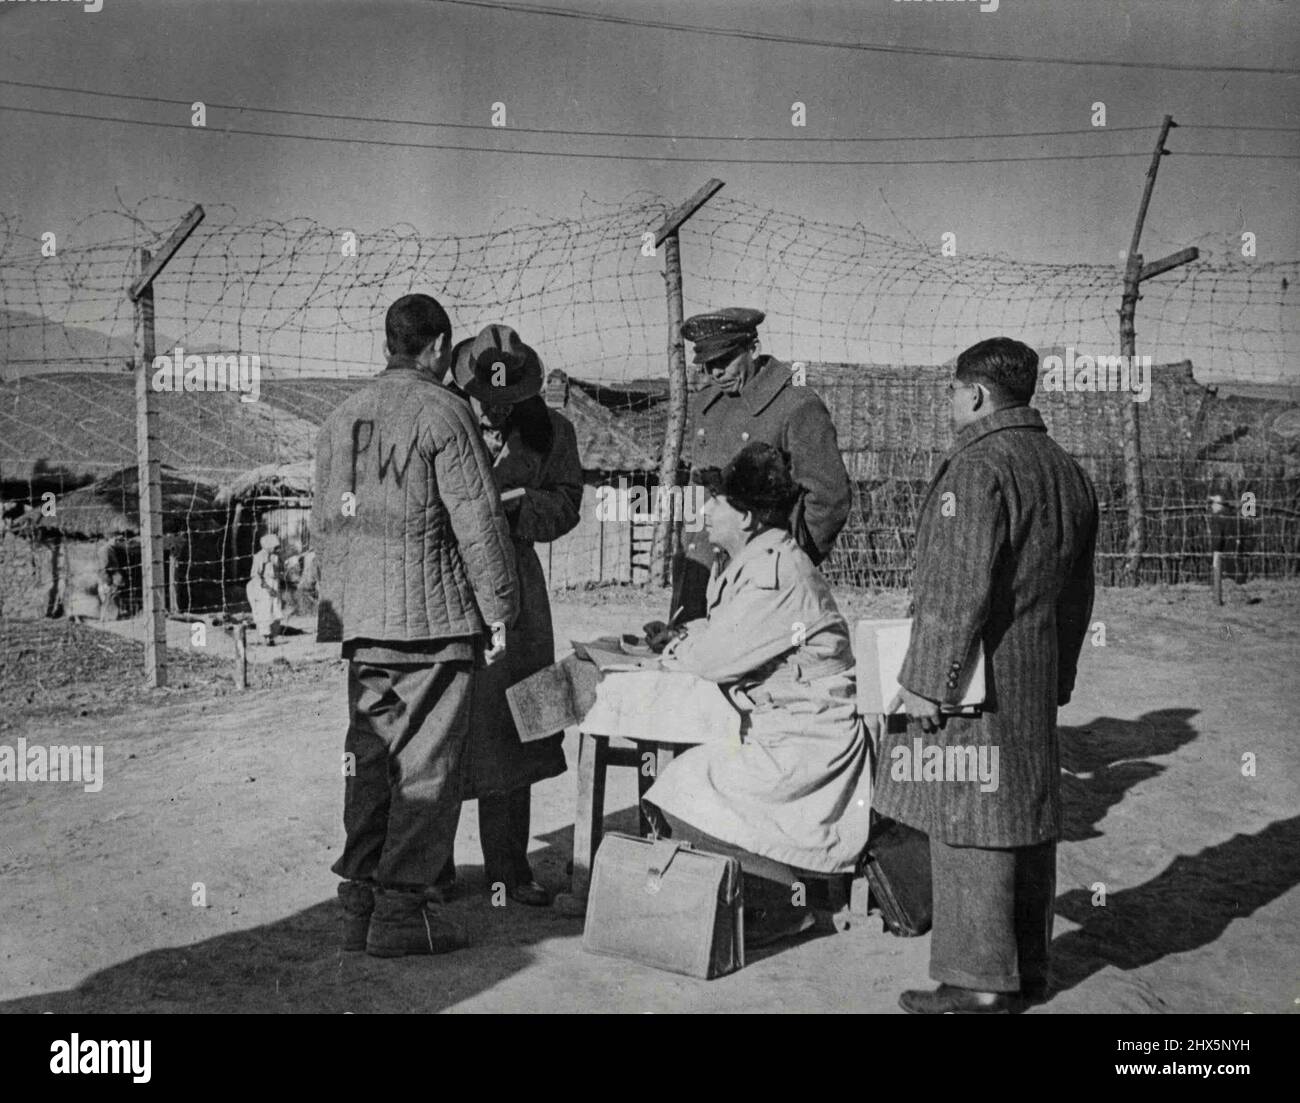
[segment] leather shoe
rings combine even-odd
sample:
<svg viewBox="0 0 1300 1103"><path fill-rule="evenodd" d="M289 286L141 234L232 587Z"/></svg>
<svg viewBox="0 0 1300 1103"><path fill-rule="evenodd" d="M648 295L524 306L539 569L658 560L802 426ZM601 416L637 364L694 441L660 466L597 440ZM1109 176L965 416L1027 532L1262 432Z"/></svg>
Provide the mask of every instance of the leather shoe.
<svg viewBox="0 0 1300 1103"><path fill-rule="evenodd" d="M517 884L508 890L508 896L513 902L536 907L548 907L551 903L551 897L548 891L541 885L534 880Z"/></svg>
<svg viewBox="0 0 1300 1103"><path fill-rule="evenodd" d="M916 1014L1012 1014L1024 1010L1024 1001L1017 993L985 992L941 983L935 991L907 990L900 997L899 1004L906 1012Z"/></svg>
<svg viewBox="0 0 1300 1103"><path fill-rule="evenodd" d="M1036 1004L1045 1002L1048 998L1048 983L1044 980L1026 982L1022 983L1021 995L1027 1003Z"/></svg>
<svg viewBox="0 0 1300 1103"><path fill-rule="evenodd" d="M747 907L744 913L744 943L746 950L764 947L785 939L800 935L814 926L815 919L806 909L796 912L788 912L784 909L773 911L761 908Z"/></svg>

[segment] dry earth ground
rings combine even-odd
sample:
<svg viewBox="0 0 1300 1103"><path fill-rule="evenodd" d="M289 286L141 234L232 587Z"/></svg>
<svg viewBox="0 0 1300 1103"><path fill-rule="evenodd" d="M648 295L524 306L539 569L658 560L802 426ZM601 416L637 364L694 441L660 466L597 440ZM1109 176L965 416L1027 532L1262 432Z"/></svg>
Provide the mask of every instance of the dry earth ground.
<svg viewBox="0 0 1300 1103"><path fill-rule="evenodd" d="M581 952L581 921L515 905L494 909L483 895L474 806L462 816L457 856L470 892L453 906L476 940L469 950L436 959L379 960L337 951L333 861L341 845L342 668L286 649L289 662L256 665L250 692L229 692L229 661L186 658L173 689L153 695L139 687L138 647L120 636L58 627L58 642L6 637L0 743L104 744L106 781L98 794L69 783L0 784L0 1005L4 1011L623 1011L895 1011L898 990L926 983L928 938L901 940L883 934L877 923L772 949L734 976L704 983ZM1106 625L1106 645L1085 647L1079 692L1061 717L1068 831L1060 849L1053 998L1039 1012L1292 1011L1300 1009L1300 774L1294 728L1300 636L1300 586L1251 583L1217 609L1202 588L1102 592L1095 617ZM558 643L635 627L664 610L639 592L591 591L555 598ZM535 788L533 857L541 880L560 887L572 838L573 773ZM622 769L611 777L608 802L612 825L634 826L635 778ZM844 597L851 615L897 613L901 596ZM207 907L192 904L195 882L206 887ZM1246 753L1256 756L1254 777L1242 774ZM1106 886L1105 906L1094 904L1098 882Z"/></svg>

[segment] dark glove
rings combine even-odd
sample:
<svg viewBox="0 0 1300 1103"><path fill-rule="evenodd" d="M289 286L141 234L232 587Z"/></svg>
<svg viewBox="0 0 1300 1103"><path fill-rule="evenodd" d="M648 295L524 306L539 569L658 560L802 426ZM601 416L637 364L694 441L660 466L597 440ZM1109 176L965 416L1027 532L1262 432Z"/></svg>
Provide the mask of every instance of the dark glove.
<svg viewBox="0 0 1300 1103"><path fill-rule="evenodd" d="M655 654L661 653L675 639L684 634L683 630L678 627L671 627L665 622L656 620L646 623L643 627L647 644Z"/></svg>

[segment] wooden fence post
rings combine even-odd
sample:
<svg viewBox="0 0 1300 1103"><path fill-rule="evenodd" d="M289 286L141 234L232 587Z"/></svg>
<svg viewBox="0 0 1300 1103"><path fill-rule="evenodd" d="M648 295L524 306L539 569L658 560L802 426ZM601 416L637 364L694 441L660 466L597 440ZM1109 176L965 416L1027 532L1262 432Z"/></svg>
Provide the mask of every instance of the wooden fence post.
<svg viewBox="0 0 1300 1103"><path fill-rule="evenodd" d="M1126 263L1120 311L1120 351L1131 370L1136 352L1135 315L1142 281L1198 258L1197 248L1189 248L1146 265L1139 252L1141 236L1161 159L1169 152L1164 146L1170 130L1177 126L1171 115L1165 114L1147 173ZM1139 405L1129 396L1122 409L1122 423L1127 515L1127 533L1124 578L1130 586L1139 582L1142 558L1145 552L1145 490Z"/></svg>
<svg viewBox="0 0 1300 1103"><path fill-rule="evenodd" d="M143 247L138 250L139 274L127 292L135 307L137 458L139 493L139 526L142 554L142 594L145 623L145 667L150 685L156 689L167 685L166 624L166 590L160 469L158 449L156 397L150 384L155 350L155 309L153 283L168 262L205 216L201 206L194 206L155 255Z"/></svg>
<svg viewBox="0 0 1300 1103"><path fill-rule="evenodd" d="M237 689L246 690L248 685L247 670L247 625L242 622L235 626L235 684Z"/></svg>
<svg viewBox="0 0 1300 1103"><path fill-rule="evenodd" d="M676 483L686 425L687 395L685 350L681 330L683 315L682 276L678 232L682 224L724 186L724 182L715 178L710 180L668 216L655 233L655 246L664 245L668 320L669 414L659 468L658 499L651 548L649 577L662 585L669 583L672 561L676 551L677 533L673 508L664 508L676 499L669 491Z"/></svg>
<svg viewBox="0 0 1300 1103"><path fill-rule="evenodd" d="M151 688L165 687L167 681L166 656L166 625L163 526L161 499L160 465L158 457L156 397L150 385L151 373L155 350L155 307L152 283L148 283L135 299L137 458L139 490L139 522L142 562L142 599L145 622L145 667ZM138 250L140 273L149 269L152 258L149 249Z"/></svg>
<svg viewBox="0 0 1300 1103"><path fill-rule="evenodd" d="M657 506L651 556L651 576L661 585L669 583L673 557L676 553L677 534L671 509L661 508L672 499L665 497L669 488L676 484L686 425L687 409L687 380L684 341L680 333L683 321L682 281L678 235L674 232L665 239L665 276L668 300L668 331L669 400L668 421L660 463Z"/></svg>
<svg viewBox="0 0 1300 1103"><path fill-rule="evenodd" d="M1142 557L1145 551L1145 490L1138 405L1128 395L1122 405L1122 444L1124 461L1127 532L1124 578L1130 586L1138 583ZM1135 312L1139 294L1139 276L1142 260L1140 255L1131 252L1127 257L1120 313L1120 338L1121 354L1131 366L1135 350Z"/></svg>

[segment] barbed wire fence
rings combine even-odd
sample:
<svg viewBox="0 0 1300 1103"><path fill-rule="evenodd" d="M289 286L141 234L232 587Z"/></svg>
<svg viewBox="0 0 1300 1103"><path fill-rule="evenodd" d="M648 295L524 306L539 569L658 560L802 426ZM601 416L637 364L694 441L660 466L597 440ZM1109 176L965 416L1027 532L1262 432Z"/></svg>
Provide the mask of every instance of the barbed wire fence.
<svg viewBox="0 0 1300 1103"><path fill-rule="evenodd" d="M384 311L400 294L427 290L447 305L458 337L496 320L511 324L564 376L547 394L577 426L590 491L582 525L543 554L553 586L646 579L649 526L631 517L614 525L593 519L596 485L648 485L654 477L666 419L666 316L661 258L643 249L643 234L663 218L669 203L642 193L611 205L587 200L571 219L507 211L490 231L472 235L426 235L411 227L334 227L308 219L242 222L231 208L215 208L172 261L155 289L159 355L258 358L257 395L203 387L158 394L170 611L190 615L243 610L249 563L261 532L278 532L309 608L311 458L316 429L329 411L382 365ZM950 443L944 385L957 352L987 335L1011 335L1063 360L1116 353L1122 264L1045 263L963 253L960 241L923 243L761 208L724 194L703 207L681 234L685 313L739 303L764 309L763 351L804 364L806 380L828 403L855 489L853 513L826 570L839 585L899 587L909 580L916 509L933 467ZM22 234L15 219L0 215L0 367L0 490L5 516L0 555L0 622L26 617L130 615L140 604L131 285L135 249L155 243L190 205L180 200L153 199L86 217L59 240ZM1143 285L1137 350L1155 363L1141 408L1149 533L1144 581L1206 579L1212 549L1228 550L1233 577L1292 575L1300 558L1300 417L1281 384L1297 383L1296 261L1256 260L1226 250ZM1044 390L1037 400L1058 440L1090 469L1102 501L1101 577L1112 582L1123 556L1126 509L1119 429L1124 394Z"/></svg>

